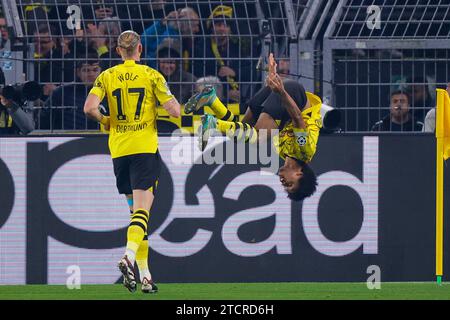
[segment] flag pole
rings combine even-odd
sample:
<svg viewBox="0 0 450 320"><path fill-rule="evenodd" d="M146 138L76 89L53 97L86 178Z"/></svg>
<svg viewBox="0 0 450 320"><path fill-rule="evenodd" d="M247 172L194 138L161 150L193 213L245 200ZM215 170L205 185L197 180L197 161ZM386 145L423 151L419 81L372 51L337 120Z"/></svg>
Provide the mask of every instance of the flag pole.
<svg viewBox="0 0 450 320"><path fill-rule="evenodd" d="M437 174L436 185L436 275L437 279L436 280L438 285L441 285L442 281L443 269L443 143L442 138L437 138L436 170Z"/></svg>
<svg viewBox="0 0 450 320"><path fill-rule="evenodd" d="M444 168L443 164L444 160L444 128L443 124L445 100L447 92L444 90L437 89L436 114L436 280L438 285L442 285L443 267L443 190L443 174Z"/></svg>

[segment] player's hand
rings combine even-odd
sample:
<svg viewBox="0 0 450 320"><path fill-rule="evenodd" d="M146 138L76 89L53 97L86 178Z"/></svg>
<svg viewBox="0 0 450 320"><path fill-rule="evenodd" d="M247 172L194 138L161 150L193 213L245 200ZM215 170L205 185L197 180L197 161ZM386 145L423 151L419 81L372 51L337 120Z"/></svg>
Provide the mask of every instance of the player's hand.
<svg viewBox="0 0 450 320"><path fill-rule="evenodd" d="M277 72L277 65L274 58L273 53L270 53L269 56L269 61L268 66L269 70L269 74L276 74Z"/></svg>
<svg viewBox="0 0 450 320"><path fill-rule="evenodd" d="M105 131L109 131L110 129L110 117L108 116L103 116L101 122L100 122L103 126L105 130Z"/></svg>
<svg viewBox="0 0 450 320"><path fill-rule="evenodd" d="M279 94L283 94L285 91L283 81L279 75L275 73L276 74L270 74L267 79L267 84L273 92L275 92Z"/></svg>
<svg viewBox="0 0 450 320"><path fill-rule="evenodd" d="M218 74L220 78L221 77L235 77L236 75L235 71L229 67L227 66L222 66L219 70Z"/></svg>

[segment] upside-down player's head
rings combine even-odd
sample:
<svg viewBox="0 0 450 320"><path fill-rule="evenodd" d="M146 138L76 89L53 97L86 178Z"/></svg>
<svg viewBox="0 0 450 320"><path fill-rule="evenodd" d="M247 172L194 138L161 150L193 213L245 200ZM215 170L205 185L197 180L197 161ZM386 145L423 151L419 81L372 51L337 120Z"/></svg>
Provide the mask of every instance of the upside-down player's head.
<svg viewBox="0 0 450 320"><path fill-rule="evenodd" d="M139 61L142 50L142 46L139 34L131 30L128 30L121 33L118 38L117 43L117 53L121 56L123 60L127 60L131 59L134 60Z"/></svg>
<svg viewBox="0 0 450 320"><path fill-rule="evenodd" d="M317 178L314 172L308 164L300 160L295 159L291 158L286 158L287 161L285 163L279 170L279 177L282 184L290 199L296 201L300 201L307 197L311 196L316 190L317 182Z"/></svg>

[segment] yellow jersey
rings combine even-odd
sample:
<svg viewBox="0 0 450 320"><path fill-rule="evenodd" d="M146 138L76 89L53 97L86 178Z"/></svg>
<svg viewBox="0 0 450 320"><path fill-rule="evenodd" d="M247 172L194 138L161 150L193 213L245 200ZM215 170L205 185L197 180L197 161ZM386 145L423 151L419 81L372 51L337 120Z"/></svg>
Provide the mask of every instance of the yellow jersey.
<svg viewBox="0 0 450 320"><path fill-rule="evenodd" d="M290 120L281 131L272 139L276 150L282 159L289 157L303 161L307 163L311 161L316 151L317 144L320 130L322 126L322 120L320 111L322 103L320 98L313 94L308 92L306 92L307 97L311 105L311 107L302 111L302 117L306 125L306 129L294 128Z"/></svg>
<svg viewBox="0 0 450 320"><path fill-rule="evenodd" d="M156 153L158 146L158 140L156 123L157 113L157 101L162 105L174 98L163 76L157 71L147 66L138 64L133 60L126 60L124 63L105 70L98 76L90 93L96 95L102 100L106 94L110 115L109 147L112 158L141 153Z"/></svg>

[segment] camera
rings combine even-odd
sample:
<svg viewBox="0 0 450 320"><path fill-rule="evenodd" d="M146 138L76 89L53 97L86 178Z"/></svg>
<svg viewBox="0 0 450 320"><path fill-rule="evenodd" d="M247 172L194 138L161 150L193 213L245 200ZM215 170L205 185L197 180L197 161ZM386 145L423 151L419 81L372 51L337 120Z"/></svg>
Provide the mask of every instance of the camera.
<svg viewBox="0 0 450 320"><path fill-rule="evenodd" d="M5 98L13 101L20 105L27 101L33 101L39 99L42 95L43 92L41 87L38 82L33 81L29 81L24 84L20 84L10 85L5 86L1 89L0 94Z"/></svg>
<svg viewBox="0 0 450 320"><path fill-rule="evenodd" d="M322 118L323 127L322 128L323 132L327 133L340 132L341 128L339 127L341 119L341 114L340 110L334 108L328 105L324 104L322 104L320 111Z"/></svg>

